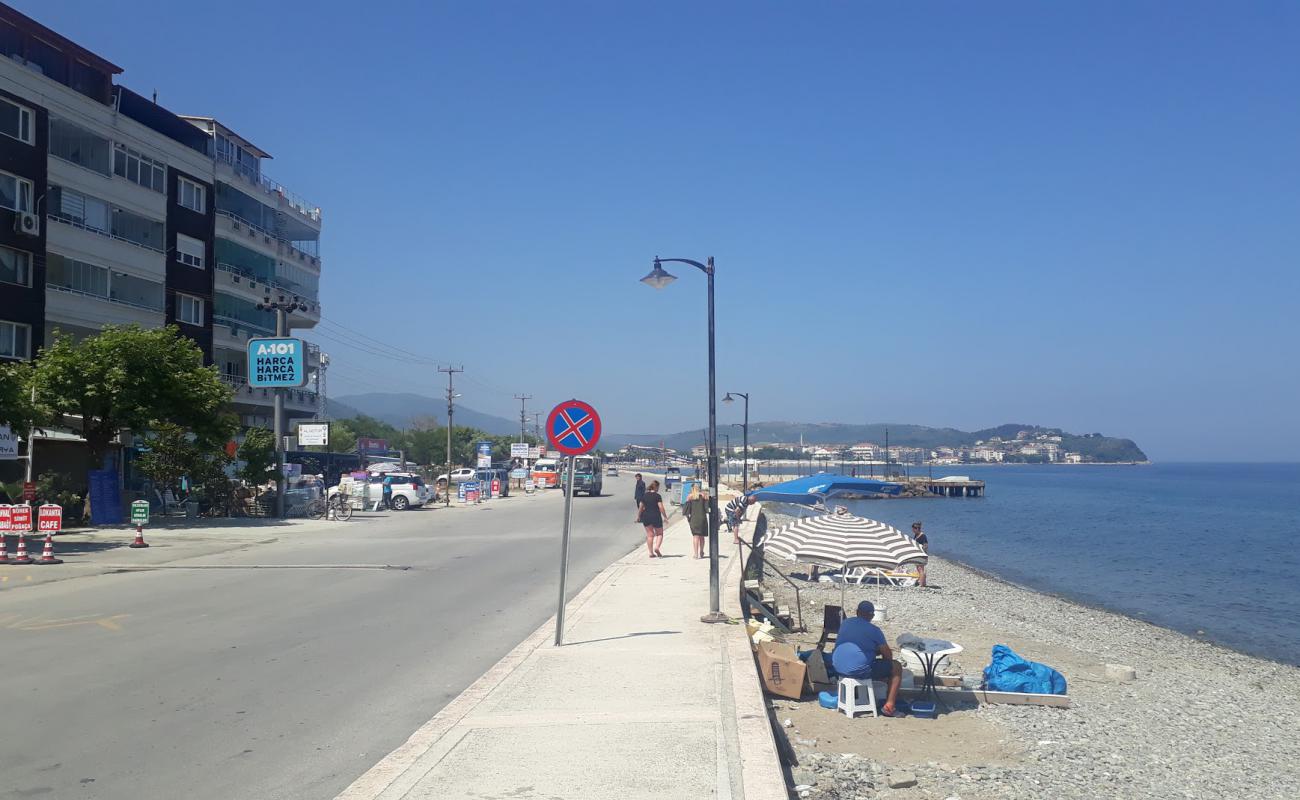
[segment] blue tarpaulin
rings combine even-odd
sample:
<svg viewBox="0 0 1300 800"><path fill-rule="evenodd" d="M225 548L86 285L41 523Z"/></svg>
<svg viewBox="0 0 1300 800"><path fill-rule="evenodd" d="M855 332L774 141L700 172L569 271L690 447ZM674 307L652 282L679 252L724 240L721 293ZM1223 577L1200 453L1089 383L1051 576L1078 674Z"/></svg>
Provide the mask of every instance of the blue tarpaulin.
<svg viewBox="0 0 1300 800"><path fill-rule="evenodd" d="M813 506L830 496L848 494L873 495L899 495L903 489L902 484L867 478L863 478L827 473L813 475L783 482L749 492L748 496L756 501L789 503Z"/></svg>
<svg viewBox="0 0 1300 800"><path fill-rule="evenodd" d="M994 691L1065 695L1067 690L1066 680L1058 671L1046 665L1026 660L1004 645L998 644L992 648L991 664L983 670L985 688Z"/></svg>

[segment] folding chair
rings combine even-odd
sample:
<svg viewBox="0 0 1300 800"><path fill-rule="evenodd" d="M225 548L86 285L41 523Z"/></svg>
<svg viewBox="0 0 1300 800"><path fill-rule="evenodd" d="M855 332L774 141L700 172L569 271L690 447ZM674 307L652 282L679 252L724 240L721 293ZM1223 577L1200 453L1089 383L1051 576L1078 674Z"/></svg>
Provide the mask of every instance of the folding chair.
<svg viewBox="0 0 1300 800"><path fill-rule="evenodd" d="M837 635L844 617L843 607L836 605L825 605L822 632L816 647L822 651L827 643L834 643L837 639Z"/></svg>

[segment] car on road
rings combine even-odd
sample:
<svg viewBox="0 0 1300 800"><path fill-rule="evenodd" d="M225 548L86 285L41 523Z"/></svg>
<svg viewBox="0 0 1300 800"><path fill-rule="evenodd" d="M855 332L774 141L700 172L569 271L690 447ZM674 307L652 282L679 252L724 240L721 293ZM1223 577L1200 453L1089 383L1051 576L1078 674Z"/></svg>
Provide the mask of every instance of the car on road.
<svg viewBox="0 0 1300 800"><path fill-rule="evenodd" d="M611 464L607 467L606 472L606 476L619 476L619 471L616 465Z"/></svg>
<svg viewBox="0 0 1300 800"><path fill-rule="evenodd" d="M537 488L551 488L559 485L559 463L556 459L540 458L534 462L531 471L531 476Z"/></svg>
<svg viewBox="0 0 1300 800"><path fill-rule="evenodd" d="M473 468L457 468L451 472L451 482L455 484L476 480L476 470ZM448 478L448 474L444 473L437 477L436 482L440 485L445 484Z"/></svg>

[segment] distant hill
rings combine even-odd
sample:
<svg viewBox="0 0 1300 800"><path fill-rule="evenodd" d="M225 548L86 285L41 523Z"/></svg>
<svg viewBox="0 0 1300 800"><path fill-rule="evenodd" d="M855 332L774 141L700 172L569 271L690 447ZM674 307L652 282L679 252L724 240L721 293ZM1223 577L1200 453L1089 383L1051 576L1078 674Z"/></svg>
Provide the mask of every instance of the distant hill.
<svg viewBox="0 0 1300 800"><path fill-rule="evenodd" d="M890 445L927 448L967 446L997 436L1003 439L1014 439L1019 431L1062 435L1063 450L1080 453L1097 461L1146 461L1146 455L1132 440L1103 436L1097 433L1079 435L1066 433L1060 429L1027 424L1007 424L970 432L949 428L936 428L918 425L880 423L861 425L837 423L803 423L771 421L750 423L749 436L751 444L780 442L797 443L802 439L807 445L852 444L861 442L884 443L886 427ZM603 436L601 446L608 451L629 444L666 446L673 449L686 450L705 441L702 429L665 435L624 435L608 433ZM740 444L740 429L728 426L720 431L730 433L732 446Z"/></svg>
<svg viewBox="0 0 1300 800"><path fill-rule="evenodd" d="M401 429L408 429L415 418L434 416L440 424L446 424L446 400L409 393L367 393L330 398L327 403L329 413L332 418L350 418L360 413L376 418ZM479 412L458 404L455 409L455 424L477 428L491 434L504 435L519 432L518 421Z"/></svg>

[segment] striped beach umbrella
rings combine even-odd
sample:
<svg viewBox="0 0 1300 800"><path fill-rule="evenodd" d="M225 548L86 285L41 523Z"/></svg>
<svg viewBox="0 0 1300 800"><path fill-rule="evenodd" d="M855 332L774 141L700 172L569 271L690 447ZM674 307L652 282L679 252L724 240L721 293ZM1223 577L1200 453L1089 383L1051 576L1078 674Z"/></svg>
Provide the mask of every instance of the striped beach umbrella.
<svg viewBox="0 0 1300 800"><path fill-rule="evenodd" d="M778 529L766 537L764 545L767 552L790 560L840 568L845 571L859 566L880 570L897 570L908 564L924 565L928 559L926 553L910 538L892 526L837 510L831 513L804 518ZM841 576L842 602L844 581Z"/></svg>

